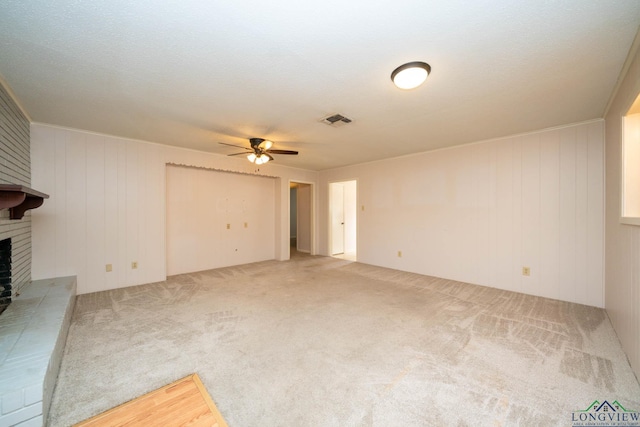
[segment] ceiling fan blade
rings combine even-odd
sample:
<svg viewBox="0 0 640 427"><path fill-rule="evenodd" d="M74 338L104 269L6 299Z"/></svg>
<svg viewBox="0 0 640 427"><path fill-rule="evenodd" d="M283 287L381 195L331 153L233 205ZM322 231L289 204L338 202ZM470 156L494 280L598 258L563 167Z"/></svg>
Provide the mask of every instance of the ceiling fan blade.
<svg viewBox="0 0 640 427"><path fill-rule="evenodd" d="M276 160L268 153L263 153L272 161Z"/></svg>
<svg viewBox="0 0 640 427"><path fill-rule="evenodd" d="M221 142L218 142L219 144L233 147L247 150L252 151L250 148L244 147L238 145Z"/></svg>
<svg viewBox="0 0 640 427"><path fill-rule="evenodd" d="M238 153L228 154L228 156L233 156L246 155L249 153L247 152L240 152L242 153Z"/></svg>
<svg viewBox="0 0 640 427"><path fill-rule="evenodd" d="M268 150L268 153L277 154L296 155L298 154L298 151L290 150L270 149L272 150Z"/></svg>

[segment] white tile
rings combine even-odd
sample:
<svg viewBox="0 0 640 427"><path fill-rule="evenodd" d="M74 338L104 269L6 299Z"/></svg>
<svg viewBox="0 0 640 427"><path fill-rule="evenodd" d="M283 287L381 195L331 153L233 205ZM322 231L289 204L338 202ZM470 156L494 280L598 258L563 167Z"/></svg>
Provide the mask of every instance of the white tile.
<svg viewBox="0 0 640 427"><path fill-rule="evenodd" d="M68 314L75 300L75 278L70 278L40 280L34 282L25 289L21 297L9 306L3 314L0 330L0 392L0 412L0 427L17 425L24 426L42 425L44 402L49 403L64 346L56 342L66 335L66 330L61 333L61 328L69 328ZM50 364L57 364L50 369Z"/></svg>
<svg viewBox="0 0 640 427"><path fill-rule="evenodd" d="M22 408L9 414L0 416L0 427L4 427L15 426L21 423L31 419L42 415L42 404L41 403Z"/></svg>
<svg viewBox="0 0 640 427"><path fill-rule="evenodd" d="M35 417L16 425L16 427L42 427L44 424L42 415Z"/></svg>
<svg viewBox="0 0 640 427"><path fill-rule="evenodd" d="M42 384L36 384L25 388L24 393L25 405L29 405L34 404L43 400L43 389Z"/></svg>
<svg viewBox="0 0 640 427"><path fill-rule="evenodd" d="M7 414L17 410L25 406L24 402L22 389L14 392L8 393L3 395L1 399L2 403L2 414Z"/></svg>

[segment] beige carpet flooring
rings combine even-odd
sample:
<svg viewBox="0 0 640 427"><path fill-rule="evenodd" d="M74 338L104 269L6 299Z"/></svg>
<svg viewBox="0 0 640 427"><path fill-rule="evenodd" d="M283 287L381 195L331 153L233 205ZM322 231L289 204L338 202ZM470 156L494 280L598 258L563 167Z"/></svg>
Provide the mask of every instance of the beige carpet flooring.
<svg viewBox="0 0 640 427"><path fill-rule="evenodd" d="M595 400L618 401L628 409L640 410L640 388L604 310L324 257L298 256L287 262L270 261L171 277L165 282L79 296L48 420L51 426L69 426L196 371L230 427L274 426L570 426L572 411L585 409Z"/></svg>

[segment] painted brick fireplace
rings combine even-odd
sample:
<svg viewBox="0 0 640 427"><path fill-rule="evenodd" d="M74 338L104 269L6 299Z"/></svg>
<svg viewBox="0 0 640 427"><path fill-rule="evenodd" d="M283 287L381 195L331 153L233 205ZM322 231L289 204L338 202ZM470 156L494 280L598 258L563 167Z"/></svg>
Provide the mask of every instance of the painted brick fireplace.
<svg viewBox="0 0 640 427"><path fill-rule="evenodd" d="M30 124L28 119L21 110L3 84L0 84L0 184L15 184L29 187L31 179L30 144ZM0 213L0 241L10 240L10 264L11 278L7 288L5 276L0 276L0 304L10 301L26 285L31 282L31 214L28 213L20 220L10 219L10 213L8 209L2 209Z"/></svg>
<svg viewBox="0 0 640 427"><path fill-rule="evenodd" d="M4 305L4 312L0 316L0 392L0 426L41 426L45 425L74 307L76 291L76 277L54 278L31 282L31 213L27 211L41 205L48 196L30 188L31 174L30 147L30 123L0 78L0 305Z"/></svg>
<svg viewBox="0 0 640 427"><path fill-rule="evenodd" d="M11 301L12 290L11 279L11 239L8 238L0 241L0 312L1 314Z"/></svg>

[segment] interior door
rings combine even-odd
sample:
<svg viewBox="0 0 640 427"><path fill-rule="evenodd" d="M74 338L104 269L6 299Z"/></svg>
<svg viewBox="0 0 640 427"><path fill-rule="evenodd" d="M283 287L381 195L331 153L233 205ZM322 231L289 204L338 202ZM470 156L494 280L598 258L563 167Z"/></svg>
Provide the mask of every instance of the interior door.
<svg viewBox="0 0 640 427"><path fill-rule="evenodd" d="M331 238L331 255L344 254L344 223L345 219L344 198L344 186L340 183L332 183L330 187L330 194Z"/></svg>

